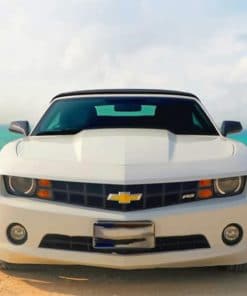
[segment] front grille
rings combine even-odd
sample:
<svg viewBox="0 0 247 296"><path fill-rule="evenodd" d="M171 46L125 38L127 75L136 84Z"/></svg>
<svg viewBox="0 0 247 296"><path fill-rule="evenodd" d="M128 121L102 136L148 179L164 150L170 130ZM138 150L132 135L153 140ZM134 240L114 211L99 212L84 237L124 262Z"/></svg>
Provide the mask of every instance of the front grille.
<svg viewBox="0 0 247 296"><path fill-rule="evenodd" d="M39 246L41 248L72 251L90 252L105 253L132 254L164 252L177 251L193 250L198 249L211 248L206 238L202 235L177 236L167 237L157 237L156 239L155 248L149 249L124 249L108 250L94 249L92 241L93 241L92 237L70 236L61 235L55 234L46 234L42 240Z"/></svg>
<svg viewBox="0 0 247 296"><path fill-rule="evenodd" d="M68 203L81 206L110 210L121 211L131 211L154 208L167 206L197 200L198 181L188 182L153 184L131 185L117 185L107 184L85 183L66 182L58 181L52 181L53 196L53 200L59 202ZM106 200L109 194L117 194L120 192L129 192L132 194L139 193L143 194L141 200L137 201L133 201L129 204L120 204L115 201Z"/></svg>

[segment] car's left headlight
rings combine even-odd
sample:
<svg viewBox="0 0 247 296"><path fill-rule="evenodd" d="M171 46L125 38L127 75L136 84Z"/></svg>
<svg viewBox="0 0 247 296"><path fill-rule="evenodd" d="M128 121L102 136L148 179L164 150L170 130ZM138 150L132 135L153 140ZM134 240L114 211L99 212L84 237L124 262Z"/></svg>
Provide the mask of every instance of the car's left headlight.
<svg viewBox="0 0 247 296"><path fill-rule="evenodd" d="M245 182L245 178L243 177L229 177L231 178L226 178L216 179L214 182L214 190L216 195L219 196L227 196L236 195L242 192L244 188Z"/></svg>
<svg viewBox="0 0 247 296"><path fill-rule="evenodd" d="M11 176L4 176L4 181L7 192L10 194L18 196L31 197L35 197L45 199L52 199L52 185L50 180L38 179L27 178L23 177Z"/></svg>
<svg viewBox="0 0 247 296"><path fill-rule="evenodd" d="M13 194L16 195L32 196L35 192L37 188L37 183L35 179L27 178L23 177L9 176L5 178L5 183L8 191Z"/></svg>

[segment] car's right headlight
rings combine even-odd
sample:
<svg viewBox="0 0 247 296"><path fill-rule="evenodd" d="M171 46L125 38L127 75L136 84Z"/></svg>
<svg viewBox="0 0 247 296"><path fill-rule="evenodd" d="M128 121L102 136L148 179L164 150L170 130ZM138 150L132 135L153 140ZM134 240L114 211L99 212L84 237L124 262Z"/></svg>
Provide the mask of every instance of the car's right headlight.
<svg viewBox="0 0 247 296"><path fill-rule="evenodd" d="M242 192L244 188L245 182L245 178L243 177L231 177L229 178L224 178L216 179L214 182L214 190L217 196L227 196L236 195Z"/></svg>

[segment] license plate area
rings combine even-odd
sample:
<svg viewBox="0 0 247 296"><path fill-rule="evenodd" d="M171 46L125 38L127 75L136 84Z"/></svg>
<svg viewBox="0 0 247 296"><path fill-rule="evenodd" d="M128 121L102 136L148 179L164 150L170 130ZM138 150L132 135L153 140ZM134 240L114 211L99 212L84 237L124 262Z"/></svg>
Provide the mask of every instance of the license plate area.
<svg viewBox="0 0 247 296"><path fill-rule="evenodd" d="M94 226L93 246L95 249L108 250L141 249L150 249L155 247L155 235L154 224L150 221L130 221L126 222L120 221L98 221Z"/></svg>

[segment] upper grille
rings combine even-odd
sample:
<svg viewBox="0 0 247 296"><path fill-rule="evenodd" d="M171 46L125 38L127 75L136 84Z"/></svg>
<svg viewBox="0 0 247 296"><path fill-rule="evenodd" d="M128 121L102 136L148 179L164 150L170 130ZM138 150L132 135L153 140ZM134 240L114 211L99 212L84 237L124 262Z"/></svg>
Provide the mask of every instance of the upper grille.
<svg viewBox="0 0 247 296"><path fill-rule="evenodd" d="M88 207L119 211L133 211L167 206L197 200L198 181L190 182L169 183L163 184L126 185L97 184L95 183L78 183L70 182L52 181L53 199L54 201L73 204ZM143 194L141 200L137 201L133 201L129 204L120 204L115 201L106 200L109 194L117 194L120 192L131 192L131 194L139 193ZM189 199L183 197L188 194L191 195Z"/></svg>

